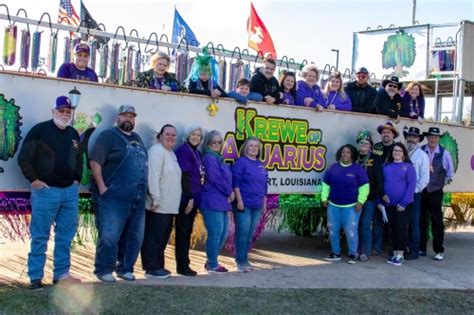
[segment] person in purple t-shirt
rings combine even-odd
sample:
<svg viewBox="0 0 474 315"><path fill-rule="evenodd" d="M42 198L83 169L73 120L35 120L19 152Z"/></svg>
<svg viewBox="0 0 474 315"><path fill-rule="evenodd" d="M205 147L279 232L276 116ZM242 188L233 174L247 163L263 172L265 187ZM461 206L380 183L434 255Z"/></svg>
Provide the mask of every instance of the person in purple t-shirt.
<svg viewBox="0 0 474 315"><path fill-rule="evenodd" d="M363 205L366 201L370 188L367 173L363 167L354 162L357 158L357 149L349 143L339 148L336 154L336 161L325 174L322 185L321 199L325 207L327 207L327 225L329 232L329 236L331 247L331 254L324 259L328 261L341 261L340 234L341 226L343 227L347 240L349 252L349 259L348 263L355 264L357 259L358 235L358 225L361 212Z"/></svg>
<svg viewBox="0 0 474 315"><path fill-rule="evenodd" d="M339 72L334 72L329 77L323 93L325 101L324 106L328 109L334 110L351 111L352 107L351 101L349 97L343 88L341 73Z"/></svg>
<svg viewBox="0 0 474 315"><path fill-rule="evenodd" d="M207 257L207 261L205 267L208 273L215 273L222 274L228 271L226 268L218 263L218 256L226 240L228 227L228 212L232 210L231 204L235 197L232 187L232 174L230 169L225 163L221 154L223 147L223 138L220 132L213 130L208 135L204 145L204 153L205 181L202 189L200 209L208 235L205 248Z"/></svg>
<svg viewBox="0 0 474 315"><path fill-rule="evenodd" d="M403 254L408 244L408 225L411 216L409 204L413 203L416 185L416 172L410 160L408 152L406 148L401 142L396 142L393 147L387 158L387 162L383 165L384 187L385 195L382 197L383 203L387 211L389 223L391 228L393 256L387 262L393 265L400 266L403 264L404 258Z"/></svg>
<svg viewBox="0 0 474 315"><path fill-rule="evenodd" d="M320 75L319 71L315 65L310 64L305 66L301 72L301 76L305 79L297 82L296 105L309 107L316 108L317 111L322 111L324 108L324 97L318 83Z"/></svg>
<svg viewBox="0 0 474 315"><path fill-rule="evenodd" d="M75 61L72 63L66 63L62 64L58 70L57 77L60 78L88 81L98 82L98 77L94 70L87 66L89 62L90 56L90 50L89 46L85 43L80 43L75 46L74 50L75 54Z"/></svg>
<svg viewBox="0 0 474 315"><path fill-rule="evenodd" d="M408 113L411 119L417 119L421 123L423 122L424 116L425 100L421 84L416 81L413 81L408 84L405 93L402 97L404 111Z"/></svg>
<svg viewBox="0 0 474 315"><path fill-rule="evenodd" d="M261 144L258 138L254 137L250 137L244 143L241 148L242 156L238 158L232 168L233 180L233 186L236 199L236 205L234 202L233 212L235 223L235 231L236 265L239 272L246 272L254 269L248 260L248 254L252 242L252 238L260 218L262 211L264 212L266 208L266 201L268 173L264 165L259 159L261 148Z"/></svg>
<svg viewBox="0 0 474 315"><path fill-rule="evenodd" d="M181 202L179 208L179 214L175 217L176 231L176 239L175 252L177 273L186 276L196 276L197 273L189 267L190 262L189 258L190 238L192 233L195 216L200 205L201 191L205 176L204 165L202 157L198 147L202 139L202 128L198 126L191 126L186 133L184 138L184 142L176 151L176 156L182 171L182 191Z"/></svg>
<svg viewBox="0 0 474 315"><path fill-rule="evenodd" d="M296 93L296 78L295 73L290 71L286 71L283 77L280 82L280 90L281 88L280 97L281 101L279 102L282 104L291 105L295 105Z"/></svg>

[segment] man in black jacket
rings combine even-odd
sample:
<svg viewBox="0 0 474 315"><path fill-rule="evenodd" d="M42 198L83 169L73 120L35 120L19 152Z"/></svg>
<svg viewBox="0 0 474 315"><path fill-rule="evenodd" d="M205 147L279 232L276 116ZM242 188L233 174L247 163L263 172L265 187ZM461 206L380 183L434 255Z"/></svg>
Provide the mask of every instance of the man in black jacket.
<svg viewBox="0 0 474 315"><path fill-rule="evenodd" d="M409 117L409 114L403 110L402 97L398 94L403 84L399 82L399 78L396 76L391 76L390 78L382 81L383 90L379 90L375 98L374 102L377 114L386 115L392 118L396 119L397 124L400 120L400 117Z"/></svg>
<svg viewBox="0 0 474 315"><path fill-rule="evenodd" d="M250 83L250 91L255 93L259 93L263 98L266 103L271 104L280 104L280 88L278 80L273 76L276 68L276 63L274 59L267 57L264 61L264 67L260 68L257 68L255 73L252 77Z"/></svg>
<svg viewBox="0 0 474 315"><path fill-rule="evenodd" d="M83 164L79 136L76 130L70 126L73 109L69 99L65 96L59 96L56 101L56 105L53 111L53 119L37 124L28 132L18 157L18 162L24 175L31 183L31 195L32 215L30 227L31 237L31 248L28 257L28 275L30 279L30 289L41 289L46 257L47 243L49 239L51 227L54 222L55 238L53 284L63 281L80 282L80 280L72 277L69 273L70 265L70 247L76 232L78 221L78 209L79 183L81 179Z"/></svg>
<svg viewBox="0 0 474 315"><path fill-rule="evenodd" d="M368 85L369 74L368 70L364 67L360 67L356 73L356 80L348 83L345 89L351 100L352 104L352 111L356 112L369 113L376 113L373 105L375 97L377 93L375 89L369 83Z"/></svg>

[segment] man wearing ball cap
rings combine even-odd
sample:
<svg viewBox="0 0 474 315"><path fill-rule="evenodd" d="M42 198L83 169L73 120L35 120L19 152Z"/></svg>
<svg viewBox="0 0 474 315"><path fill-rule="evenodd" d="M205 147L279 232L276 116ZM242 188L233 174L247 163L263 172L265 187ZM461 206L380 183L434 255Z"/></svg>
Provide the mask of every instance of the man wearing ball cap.
<svg viewBox="0 0 474 315"><path fill-rule="evenodd" d="M98 77L94 70L88 67L90 56L90 50L89 46L85 43L80 43L75 46L74 50L75 58L74 62L62 64L58 71L57 76L58 78L62 78L87 81L98 82Z"/></svg>
<svg viewBox="0 0 474 315"><path fill-rule="evenodd" d="M75 129L70 126L73 110L69 98L65 96L58 96L52 111L53 119L38 124L31 128L24 141L18 157L18 162L23 174L31 183L31 197L32 213L30 226L31 240L31 246L28 258L28 275L30 279L30 289L41 289L43 285L44 268L46 260L47 243L49 239L51 228L54 224L55 236L53 283L63 282L80 282L80 280L72 277L69 272L70 266L70 252L71 244L76 232L78 221L78 209L79 183L81 179L83 166L79 135Z"/></svg>

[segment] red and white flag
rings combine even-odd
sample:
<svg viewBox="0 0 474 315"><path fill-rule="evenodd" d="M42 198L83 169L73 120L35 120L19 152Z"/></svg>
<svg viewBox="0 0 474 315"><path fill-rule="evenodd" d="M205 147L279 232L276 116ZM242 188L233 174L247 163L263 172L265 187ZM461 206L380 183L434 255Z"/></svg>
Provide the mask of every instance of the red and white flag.
<svg viewBox="0 0 474 315"><path fill-rule="evenodd" d="M257 51L261 51L265 57L266 56L271 55L272 58L276 59L277 57L273 42L271 37L269 33L264 24L258 15L252 3L251 4L250 16L247 23L248 41L248 47L253 49Z"/></svg>

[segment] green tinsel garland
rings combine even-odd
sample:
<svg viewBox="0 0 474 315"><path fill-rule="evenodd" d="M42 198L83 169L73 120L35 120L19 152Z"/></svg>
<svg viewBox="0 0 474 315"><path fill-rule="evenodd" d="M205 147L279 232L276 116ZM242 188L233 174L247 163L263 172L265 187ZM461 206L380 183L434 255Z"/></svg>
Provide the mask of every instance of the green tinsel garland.
<svg viewBox="0 0 474 315"><path fill-rule="evenodd" d="M287 195L280 195L279 202L281 221L278 227L278 232L283 229L287 229L299 236L310 236L316 232L320 226L325 227L324 223L326 215L326 211L322 206L320 198L320 194L310 195L291 194Z"/></svg>

